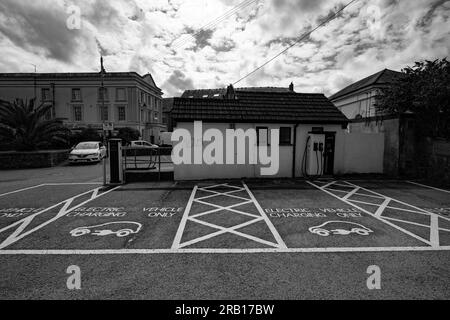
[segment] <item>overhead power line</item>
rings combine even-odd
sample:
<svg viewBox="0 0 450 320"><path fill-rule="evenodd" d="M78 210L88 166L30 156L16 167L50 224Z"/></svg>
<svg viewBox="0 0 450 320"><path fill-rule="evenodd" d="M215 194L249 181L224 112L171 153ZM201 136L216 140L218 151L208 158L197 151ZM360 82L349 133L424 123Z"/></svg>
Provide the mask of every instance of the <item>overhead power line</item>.
<svg viewBox="0 0 450 320"><path fill-rule="evenodd" d="M342 12L348 7L358 0L352 0L321 23L315 27L315 28L304 34L297 40L292 44L282 51L249 73L234 83L232 84L234 85L238 84L238 83L252 75L276 59L301 42L306 38L308 37L314 32L321 27L325 25L333 20Z"/></svg>
<svg viewBox="0 0 450 320"><path fill-rule="evenodd" d="M257 2L261 0L245 0L234 7L220 16L206 24L199 29L194 34L189 34L189 38L186 38L170 48L170 49L174 50L179 48L188 42L189 42L190 38L197 40L197 37L201 35L204 31L212 30L218 25L242 10ZM154 59L160 58L162 54L158 54Z"/></svg>

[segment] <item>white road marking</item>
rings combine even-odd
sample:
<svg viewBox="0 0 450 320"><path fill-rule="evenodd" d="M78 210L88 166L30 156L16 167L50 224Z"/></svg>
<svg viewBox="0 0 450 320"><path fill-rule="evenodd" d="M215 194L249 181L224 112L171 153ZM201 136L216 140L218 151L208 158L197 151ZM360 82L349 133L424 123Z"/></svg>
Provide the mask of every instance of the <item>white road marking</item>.
<svg viewBox="0 0 450 320"><path fill-rule="evenodd" d="M353 190L346 194L343 198L343 199L347 200L354 195L361 189L359 188L354 188Z"/></svg>
<svg viewBox="0 0 450 320"><path fill-rule="evenodd" d="M377 252L381 253L386 252L433 252L450 251L450 246L433 247L427 246L421 247L416 246L414 247L348 247L308 248L291 248L279 249L275 248L253 249L181 249L177 250L173 249L116 249L94 250L0 250L0 256L29 255L139 255L162 254L274 254L310 253L364 253Z"/></svg>
<svg viewBox="0 0 450 320"><path fill-rule="evenodd" d="M287 247L285 243L272 223L256 199L253 194L248 187L243 181L242 183L245 189L254 203L254 204L265 221L272 233L278 243L279 247L285 249L283 248L288 248Z"/></svg>
<svg viewBox="0 0 450 320"><path fill-rule="evenodd" d="M424 227L429 229L430 227L431 226L415 222L409 221L407 221L399 219L388 217L383 217L383 218L388 220L395 221L408 224ZM440 228L439 227L439 231L450 232L450 229Z"/></svg>
<svg viewBox="0 0 450 320"><path fill-rule="evenodd" d="M389 225L394 228L420 241L426 244L431 246L431 242L421 237L390 222L380 217L375 215L371 212L361 207L356 205L348 200L344 200L338 196L327 190L318 186L311 182L307 181L307 183L320 190L348 204L349 205L354 207L384 223Z"/></svg>
<svg viewBox="0 0 450 320"><path fill-rule="evenodd" d="M48 225L69 213L85 205L91 201L103 196L121 187L114 188L104 192L102 194L98 194L101 188L101 187L82 193L70 198L50 207L40 211L1 229L0 228L0 233L2 233L17 226L17 227L0 245L0 251L6 247L11 245L29 235L35 232ZM44 213L62 205L62 207L54 217L46 221L26 232L23 232L28 225L38 216ZM89 194L92 193L89 199L69 209L70 206L76 198Z"/></svg>
<svg viewBox="0 0 450 320"><path fill-rule="evenodd" d="M379 207L375 213L376 216L381 216L386 208L392 200L391 198L386 198L384 201Z"/></svg>
<svg viewBox="0 0 450 320"><path fill-rule="evenodd" d="M46 186L46 184L41 184L39 185L38 185L17 190L5 193L4 194L0 194L0 198L1 197L13 194L18 193L29 190L34 189L41 187Z"/></svg>
<svg viewBox="0 0 450 320"><path fill-rule="evenodd" d="M174 241L172 245L172 250L177 250L181 249L186 250L186 248L194 244L208 240L227 233L233 234L271 247L282 248L287 248L276 230L246 185L242 183L244 187L237 187L226 183L211 186L194 188L190 199L185 211ZM200 220L197 218L211 214L223 211L227 211L254 218L244 223L227 228L211 223ZM184 231L186 227L187 221L189 221L218 230L208 234L183 243L181 242ZM237 230L253 224L264 221L270 230L276 242L276 243L265 240ZM215 204L206 200L221 196L228 197L235 200L241 200L241 202L232 204L228 206ZM191 215L190 212L194 203L196 203L216 208ZM252 204L257 208L259 215L234 209L248 204ZM200 191L213 193L213 196L203 196L196 199L196 194ZM249 198L233 195L235 192L247 191ZM220 192L212 189L220 189L221 187L235 189L232 191L224 192Z"/></svg>
<svg viewBox="0 0 450 320"><path fill-rule="evenodd" d="M0 198L1 197L30 190L42 187L49 186L64 186L83 185L102 185L102 183L93 182L91 183L47 183L41 184L34 186L21 189L9 192L2 194L0 194Z"/></svg>
<svg viewBox="0 0 450 320"><path fill-rule="evenodd" d="M182 237L187 221L187 219L189 215L198 187L199 186L195 186L191 194L190 198L186 207L181 221L174 240L172 245L172 249L178 249L180 246L180 244Z"/></svg>
<svg viewBox="0 0 450 320"><path fill-rule="evenodd" d="M427 188L432 189L443 192L448 193L450 193L450 190L447 190L434 187L426 185L411 181L405 181L408 183L419 186Z"/></svg>
<svg viewBox="0 0 450 320"><path fill-rule="evenodd" d="M433 247L439 247L439 230L438 219L439 219L437 215L433 215L432 217L431 215L430 228L430 241Z"/></svg>
<svg viewBox="0 0 450 320"><path fill-rule="evenodd" d="M103 183L99 182L84 182L82 183L46 183L43 185L50 186L64 186L81 185L103 185Z"/></svg>

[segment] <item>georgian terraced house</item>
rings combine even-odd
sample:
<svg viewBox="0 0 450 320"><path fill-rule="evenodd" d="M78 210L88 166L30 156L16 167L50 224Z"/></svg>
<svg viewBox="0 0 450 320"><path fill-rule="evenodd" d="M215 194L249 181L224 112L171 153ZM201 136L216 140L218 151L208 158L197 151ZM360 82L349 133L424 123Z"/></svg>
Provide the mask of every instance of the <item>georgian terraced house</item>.
<svg viewBox="0 0 450 320"><path fill-rule="evenodd" d="M158 144L160 140L160 133L167 130L162 121L162 90L158 88L150 74L142 76L134 72L111 72L104 75L104 92L101 88L101 78L100 73L6 73L0 74L0 99L10 101L17 99L29 100L36 97L38 103L47 103L53 105L52 113L47 116L65 119L65 123L74 131L89 127L99 130L103 130L103 123L113 123L116 132L119 128L129 127L139 130L143 139Z"/></svg>

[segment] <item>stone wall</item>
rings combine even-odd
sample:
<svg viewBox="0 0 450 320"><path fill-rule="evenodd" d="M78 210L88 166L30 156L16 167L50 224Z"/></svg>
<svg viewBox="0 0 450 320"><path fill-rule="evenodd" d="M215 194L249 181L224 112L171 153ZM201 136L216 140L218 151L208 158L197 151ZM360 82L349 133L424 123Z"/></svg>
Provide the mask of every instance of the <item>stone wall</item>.
<svg viewBox="0 0 450 320"><path fill-rule="evenodd" d="M0 170L15 169L40 168L51 167L58 165L67 160L70 150L51 150L47 151L23 152L0 152Z"/></svg>
<svg viewBox="0 0 450 320"><path fill-rule="evenodd" d="M417 177L423 179L429 180L439 184L446 184L450 183L450 142L443 140L433 140L429 138L421 140L418 149L419 151L416 160L418 163Z"/></svg>

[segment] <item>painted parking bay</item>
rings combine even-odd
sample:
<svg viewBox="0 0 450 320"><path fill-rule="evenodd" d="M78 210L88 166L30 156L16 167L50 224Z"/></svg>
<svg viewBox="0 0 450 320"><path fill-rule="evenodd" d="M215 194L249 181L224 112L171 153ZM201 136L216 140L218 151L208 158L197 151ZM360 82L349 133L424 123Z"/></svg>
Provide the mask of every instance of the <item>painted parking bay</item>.
<svg viewBox="0 0 450 320"><path fill-rule="evenodd" d="M172 246L172 250L197 249L201 250L216 249L240 249L244 250L251 249L276 249L281 250L287 248L277 231L254 197L247 185L242 182L233 183L202 183L196 186L193 190Z"/></svg>
<svg viewBox="0 0 450 320"><path fill-rule="evenodd" d="M270 184L262 185L248 183L256 198L267 214L288 248L352 248L356 247L373 248L410 247L427 246L423 242L409 235L363 211L357 209L353 206L338 199L312 185L307 182L298 182L294 184L290 183L282 184Z"/></svg>
<svg viewBox="0 0 450 320"><path fill-rule="evenodd" d="M104 250L125 249L170 249L182 215L192 189L181 190L159 189L155 190L147 189L140 186L128 185L107 190L98 197L72 210L71 209L62 217L43 228L13 243L4 249L11 250ZM53 209L52 214L57 213Z"/></svg>
<svg viewBox="0 0 450 320"><path fill-rule="evenodd" d="M342 181L338 182L348 186L347 190L352 190L359 197L349 196L347 200L366 211L374 213L382 219L393 224L434 247L450 246L450 191L410 182L404 181ZM332 191L333 185L326 187L338 197L345 197L345 193L338 191Z"/></svg>
<svg viewBox="0 0 450 320"><path fill-rule="evenodd" d="M59 218L58 214L66 210L69 204L74 207L89 199L92 194L98 192L100 188L97 184L45 184L8 193L0 196L0 248L3 247L5 240L12 237L17 238L33 229L39 229L45 225Z"/></svg>

